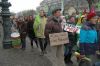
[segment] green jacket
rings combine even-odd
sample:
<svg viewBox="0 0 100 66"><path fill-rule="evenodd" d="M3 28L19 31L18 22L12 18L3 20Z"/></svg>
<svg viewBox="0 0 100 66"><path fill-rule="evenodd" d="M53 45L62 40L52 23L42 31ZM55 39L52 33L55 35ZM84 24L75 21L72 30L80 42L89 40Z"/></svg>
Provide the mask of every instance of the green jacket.
<svg viewBox="0 0 100 66"><path fill-rule="evenodd" d="M44 34L46 22L47 22L47 18L45 17L41 18L38 14L35 19L34 26L33 26L35 34L37 38L45 38Z"/></svg>

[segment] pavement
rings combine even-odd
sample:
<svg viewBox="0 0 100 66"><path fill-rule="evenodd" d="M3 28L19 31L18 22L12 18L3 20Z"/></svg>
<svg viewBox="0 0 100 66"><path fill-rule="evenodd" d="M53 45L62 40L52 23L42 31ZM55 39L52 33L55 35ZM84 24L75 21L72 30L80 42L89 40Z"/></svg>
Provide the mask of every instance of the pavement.
<svg viewBox="0 0 100 66"><path fill-rule="evenodd" d="M10 49L3 49L2 46L2 41L3 37L2 39L3 35L3 31L1 23L0 25L0 66L52 66L52 64L49 59L45 56L41 56L39 55L40 53L39 49L36 47L33 48L35 49L31 49L30 44L28 38L27 41L27 47L25 51L24 51L20 49L12 49L14 48Z"/></svg>
<svg viewBox="0 0 100 66"><path fill-rule="evenodd" d="M12 49L14 48L10 49L3 49L2 47L2 43L0 46L0 66L52 66L51 62L49 60L46 56L42 56L38 55L40 54L39 50L37 50L37 48L32 49L30 48L32 47L28 48L29 47L27 43L27 49L24 51L20 49Z"/></svg>
<svg viewBox="0 0 100 66"><path fill-rule="evenodd" d="M9 49L3 49L2 47L3 33L2 25L0 23L0 66L52 66L52 64L50 60L52 58L50 54L49 53L50 49L49 51L49 46L48 48L47 52L48 50L48 54L44 56L40 56L40 49L36 47L35 43L34 42L34 47L32 50L31 47L30 43L29 38L26 38L27 42L26 40L27 47L26 45L26 50L24 51L20 49L13 49L15 48Z"/></svg>

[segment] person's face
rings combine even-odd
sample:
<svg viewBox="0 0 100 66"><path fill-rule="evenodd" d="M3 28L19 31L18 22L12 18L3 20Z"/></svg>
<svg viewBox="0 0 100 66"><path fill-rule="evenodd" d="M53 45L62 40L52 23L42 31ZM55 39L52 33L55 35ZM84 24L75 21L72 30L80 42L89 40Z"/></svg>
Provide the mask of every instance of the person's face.
<svg viewBox="0 0 100 66"><path fill-rule="evenodd" d="M96 24L97 20L97 18L92 18L89 20L93 23L91 24Z"/></svg>
<svg viewBox="0 0 100 66"><path fill-rule="evenodd" d="M27 17L24 17L25 20L27 20Z"/></svg>
<svg viewBox="0 0 100 66"><path fill-rule="evenodd" d="M40 11L40 16L44 16L44 14L45 16L44 11Z"/></svg>
<svg viewBox="0 0 100 66"><path fill-rule="evenodd" d="M70 22L75 22L75 18L73 17L71 17L70 20Z"/></svg>
<svg viewBox="0 0 100 66"><path fill-rule="evenodd" d="M28 17L31 19L29 20L33 20L33 17L32 16Z"/></svg>
<svg viewBox="0 0 100 66"><path fill-rule="evenodd" d="M56 13L54 15L58 17L62 16L61 15L61 11L56 11Z"/></svg>
<svg viewBox="0 0 100 66"><path fill-rule="evenodd" d="M99 16L98 21L100 24L100 18Z"/></svg>

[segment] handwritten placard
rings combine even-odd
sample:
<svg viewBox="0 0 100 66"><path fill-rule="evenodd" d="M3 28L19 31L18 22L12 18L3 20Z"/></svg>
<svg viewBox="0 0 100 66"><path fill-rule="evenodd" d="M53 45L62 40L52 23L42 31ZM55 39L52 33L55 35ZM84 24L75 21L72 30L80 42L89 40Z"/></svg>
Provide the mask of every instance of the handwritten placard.
<svg viewBox="0 0 100 66"><path fill-rule="evenodd" d="M77 32L80 28L78 26L71 24L66 24L64 28L64 31L73 32Z"/></svg>
<svg viewBox="0 0 100 66"><path fill-rule="evenodd" d="M50 43L51 46L63 45L64 44L69 43L68 34L67 32L63 32L59 33L54 33L49 35Z"/></svg>

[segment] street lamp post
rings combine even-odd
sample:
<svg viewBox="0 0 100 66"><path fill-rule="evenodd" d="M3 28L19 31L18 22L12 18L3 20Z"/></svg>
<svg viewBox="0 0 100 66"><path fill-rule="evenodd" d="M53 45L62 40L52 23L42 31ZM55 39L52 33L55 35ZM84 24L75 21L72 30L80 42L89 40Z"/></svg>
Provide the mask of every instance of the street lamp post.
<svg viewBox="0 0 100 66"><path fill-rule="evenodd" d="M48 16L52 15L51 14L51 7L50 9L51 5L51 1L50 0L46 0L46 3L48 4L46 4L48 8L47 13Z"/></svg>
<svg viewBox="0 0 100 66"><path fill-rule="evenodd" d="M64 9L64 0L61 0L61 9L63 11L61 11L63 15Z"/></svg>
<svg viewBox="0 0 100 66"><path fill-rule="evenodd" d="M3 41L3 48L6 49L11 48L12 47L11 42L11 37L10 39L11 31L11 27L10 14L11 16L9 9L9 7L12 5L7 1L9 0L1 0L0 5L2 8L1 14L3 22L3 30L4 34Z"/></svg>

